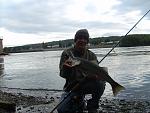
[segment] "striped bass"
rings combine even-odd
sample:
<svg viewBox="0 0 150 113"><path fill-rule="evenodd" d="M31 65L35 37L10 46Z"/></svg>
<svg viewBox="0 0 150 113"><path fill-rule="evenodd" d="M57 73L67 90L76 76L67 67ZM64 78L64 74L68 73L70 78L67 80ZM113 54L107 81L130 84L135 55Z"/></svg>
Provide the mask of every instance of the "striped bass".
<svg viewBox="0 0 150 113"><path fill-rule="evenodd" d="M125 89L125 87L124 87L118 83L109 76L108 71L104 67L100 67L99 65L94 63L82 58L77 57L73 57L75 56L70 52L71 53L71 57L69 54L69 59L71 62L71 66L69 67L74 67L74 66L76 67L83 72L87 73L85 77L88 76L97 75L97 79L100 80L108 82L111 86L112 88L113 94L115 97L118 93L120 91Z"/></svg>

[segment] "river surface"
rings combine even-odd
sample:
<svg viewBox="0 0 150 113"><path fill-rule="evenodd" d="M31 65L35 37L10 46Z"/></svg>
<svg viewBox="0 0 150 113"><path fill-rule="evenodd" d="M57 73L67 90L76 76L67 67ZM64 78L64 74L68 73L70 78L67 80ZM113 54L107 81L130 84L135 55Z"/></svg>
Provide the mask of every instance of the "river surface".
<svg viewBox="0 0 150 113"><path fill-rule="evenodd" d="M7 56L1 56L2 62L4 59L4 65L3 74L1 71L0 84L0 88L6 88L4 87L12 88L31 89L48 90L55 89L62 90L65 80L59 76L59 68L58 68L60 57L62 51L42 51L44 52L40 52L18 53L14 53ZM150 46L144 46L140 47L129 47L115 48L115 50L111 52L109 56L104 59L100 64L100 66L108 67L108 70L111 77L126 88L127 89L121 92L120 92L118 96L114 98L136 99L143 99L150 100ZM97 56L99 61L105 56L110 49L111 48L98 48L96 49L91 49ZM113 98L111 87L107 82L105 91L103 97Z"/></svg>

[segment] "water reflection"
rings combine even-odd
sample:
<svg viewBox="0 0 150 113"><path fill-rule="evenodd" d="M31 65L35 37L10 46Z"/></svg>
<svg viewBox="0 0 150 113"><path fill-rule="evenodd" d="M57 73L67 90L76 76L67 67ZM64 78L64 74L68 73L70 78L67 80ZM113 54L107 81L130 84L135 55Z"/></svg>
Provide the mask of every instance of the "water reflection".
<svg viewBox="0 0 150 113"><path fill-rule="evenodd" d="M62 89L65 82L65 80L59 76L59 68L58 68L60 57L62 51L46 51L44 52L20 53L14 54L14 53L5 57L0 59L2 70L0 73L3 74L3 71L5 71L5 75L0 80L0 86L5 86L11 88L33 89ZM150 100L150 86L149 88L150 82L149 83L150 77L150 70L149 72L150 66L150 45L149 47L145 47L125 48L117 48L116 47L115 52L117 55L115 57L114 52L104 60L99 65L103 67L108 67L108 71L111 77L116 81L125 87L127 87L125 91L119 93L118 97L129 98L145 98ZM110 49L111 48L98 48L96 49L92 49L93 52L97 54L98 60L100 61L103 57ZM106 88L104 96L112 97L112 90L110 85L108 84ZM4 69L4 60L5 62L5 70Z"/></svg>

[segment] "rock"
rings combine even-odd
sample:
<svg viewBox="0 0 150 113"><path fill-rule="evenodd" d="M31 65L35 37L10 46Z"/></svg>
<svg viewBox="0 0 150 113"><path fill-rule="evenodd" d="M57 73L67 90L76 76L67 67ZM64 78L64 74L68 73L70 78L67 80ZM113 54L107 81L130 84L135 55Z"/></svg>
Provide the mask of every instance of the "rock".
<svg viewBox="0 0 150 113"><path fill-rule="evenodd" d="M15 112L16 110L16 104L14 103L12 103L4 101L0 101L0 108L6 111L11 112Z"/></svg>
<svg viewBox="0 0 150 113"><path fill-rule="evenodd" d="M33 110L34 108L34 106L31 106L30 109Z"/></svg>
<svg viewBox="0 0 150 113"><path fill-rule="evenodd" d="M54 97L50 97L51 102L52 101L55 101Z"/></svg>
<svg viewBox="0 0 150 113"><path fill-rule="evenodd" d="M16 109L18 110L16 111L20 111L21 109L21 107L20 107Z"/></svg>

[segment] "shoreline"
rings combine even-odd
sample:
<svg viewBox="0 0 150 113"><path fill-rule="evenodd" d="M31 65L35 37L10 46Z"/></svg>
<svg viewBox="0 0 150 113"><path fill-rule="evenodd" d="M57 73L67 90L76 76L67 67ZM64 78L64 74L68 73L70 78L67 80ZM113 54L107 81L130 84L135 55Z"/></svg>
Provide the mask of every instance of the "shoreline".
<svg viewBox="0 0 150 113"><path fill-rule="evenodd" d="M37 49L23 50L13 52L5 53L5 55L8 55L12 53L19 53L32 52L36 52L49 51L59 51L64 50L68 48L71 48L69 47L64 47L62 48L57 47L53 48L49 48L45 49L41 48ZM89 49L102 48L110 48L113 46L111 45L105 45L101 46L94 46L86 47Z"/></svg>
<svg viewBox="0 0 150 113"><path fill-rule="evenodd" d="M16 113L49 113L57 104L59 99L62 92L58 91L39 91L30 93L30 92L25 93L21 91L18 90L14 91L4 91L0 90L0 101L8 102L17 104L16 105ZM103 97L102 97L99 104L100 104L99 111L102 113L149 113L150 111L150 101L146 100L136 100L116 99L111 99ZM1 111L2 111L1 107L0 110ZM57 113L56 111L53 113Z"/></svg>

